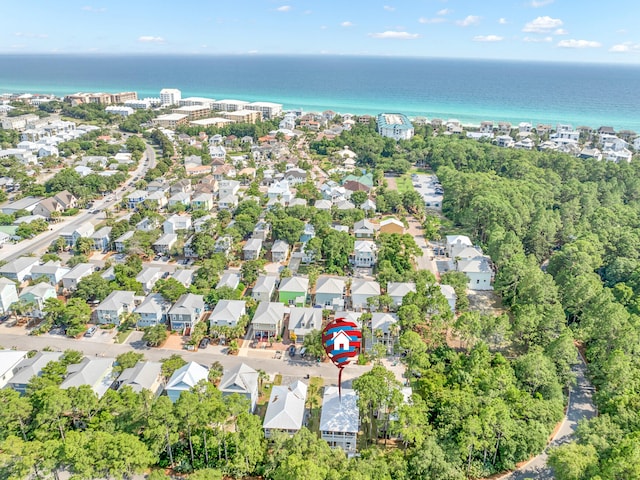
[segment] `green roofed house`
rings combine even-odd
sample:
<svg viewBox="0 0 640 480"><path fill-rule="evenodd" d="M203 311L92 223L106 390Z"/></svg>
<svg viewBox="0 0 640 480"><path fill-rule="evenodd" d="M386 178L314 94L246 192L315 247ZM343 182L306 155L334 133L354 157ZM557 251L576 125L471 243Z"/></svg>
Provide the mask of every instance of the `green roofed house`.
<svg viewBox="0 0 640 480"><path fill-rule="evenodd" d="M348 182L357 182L366 186L372 188L374 183L373 174L371 173L366 173L360 176L351 174L347 176L343 179L342 184L344 185Z"/></svg>
<svg viewBox="0 0 640 480"><path fill-rule="evenodd" d="M309 285L309 279L302 277L294 276L283 279L280 284L279 291L279 302L300 307L304 307L306 303L307 292Z"/></svg>

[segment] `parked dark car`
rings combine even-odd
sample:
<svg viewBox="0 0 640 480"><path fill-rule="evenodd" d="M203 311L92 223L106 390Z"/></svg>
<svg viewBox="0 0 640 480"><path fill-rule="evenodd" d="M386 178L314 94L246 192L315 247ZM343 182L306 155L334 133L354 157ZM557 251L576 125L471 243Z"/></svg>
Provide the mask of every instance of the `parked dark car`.
<svg viewBox="0 0 640 480"><path fill-rule="evenodd" d="M202 339L199 344L199 349L203 349L207 347L210 343L210 339L206 337Z"/></svg>

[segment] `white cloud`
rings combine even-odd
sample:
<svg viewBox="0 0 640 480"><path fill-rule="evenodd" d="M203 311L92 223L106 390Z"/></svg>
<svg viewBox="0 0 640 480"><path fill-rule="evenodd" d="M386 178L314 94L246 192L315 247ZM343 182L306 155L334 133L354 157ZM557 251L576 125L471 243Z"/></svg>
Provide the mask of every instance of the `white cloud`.
<svg viewBox="0 0 640 480"><path fill-rule="evenodd" d="M28 32L16 32L14 35L18 37L29 38L40 38L45 39L43 38L48 38L48 34L39 34Z"/></svg>
<svg viewBox="0 0 640 480"><path fill-rule="evenodd" d="M344 21L339 25L346 28L354 26L354 24L350 21Z"/></svg>
<svg viewBox="0 0 640 480"><path fill-rule="evenodd" d="M277 8L276 7L276 11L281 12L287 12L291 10L291 6L289 5L283 5Z"/></svg>
<svg viewBox="0 0 640 480"><path fill-rule="evenodd" d="M532 21L527 23L523 29L523 32L530 33L547 33L554 29L560 28L563 24L562 20L552 18L548 16L542 16L538 17Z"/></svg>
<svg viewBox="0 0 640 480"><path fill-rule="evenodd" d="M97 7L87 6L83 6L82 9L84 11L95 13L103 13L107 11L108 10L104 7Z"/></svg>
<svg viewBox="0 0 640 480"><path fill-rule="evenodd" d="M569 32L566 30L561 28L554 31L554 35L568 35Z"/></svg>
<svg viewBox="0 0 640 480"><path fill-rule="evenodd" d="M498 21L499 24L504 25L508 23L506 19L504 18L500 18Z"/></svg>
<svg viewBox="0 0 640 480"><path fill-rule="evenodd" d="M422 24L431 24L444 23L446 20L443 18L426 18L422 17L418 19L418 22Z"/></svg>
<svg viewBox="0 0 640 480"><path fill-rule="evenodd" d="M545 6L550 4L554 2L554 0L533 0L530 2L530 6L534 8L537 8Z"/></svg>
<svg viewBox="0 0 640 480"><path fill-rule="evenodd" d="M583 40L570 39L568 40L563 40L558 42L557 46L563 48L598 48L602 46L600 42L595 41Z"/></svg>
<svg viewBox="0 0 640 480"><path fill-rule="evenodd" d="M437 15L443 16L446 15L453 13L454 12L450 9L444 8L446 9L442 9L437 12Z"/></svg>
<svg viewBox="0 0 640 480"><path fill-rule="evenodd" d="M323 26L320 26L321 31L322 30L326 30L328 27L325 25L321 25Z"/></svg>
<svg viewBox="0 0 640 480"><path fill-rule="evenodd" d="M383 6L384 10L391 12L395 11L396 9L395 7L387 5Z"/></svg>
<svg viewBox="0 0 640 480"><path fill-rule="evenodd" d="M623 42L625 43L613 45L609 50L609 52L617 53L621 53L640 52L640 44L635 44L632 42Z"/></svg>
<svg viewBox="0 0 640 480"><path fill-rule="evenodd" d="M165 42L164 38L159 36L140 36L138 39L139 42L144 43L152 43L161 44Z"/></svg>
<svg viewBox="0 0 640 480"><path fill-rule="evenodd" d="M420 35L402 31L384 31L386 32L375 33L369 34L370 37L380 39L396 39L407 40L416 39L420 37Z"/></svg>
<svg viewBox="0 0 640 480"><path fill-rule="evenodd" d="M473 37L473 41L478 42L499 42L503 40L503 36L493 35L480 35Z"/></svg>
<svg viewBox="0 0 640 480"><path fill-rule="evenodd" d="M552 42L553 38L550 36L546 36L548 37L524 37L523 40L524 42L533 43L545 43Z"/></svg>
<svg viewBox="0 0 640 480"><path fill-rule="evenodd" d="M457 21L456 23L458 26L465 27L473 25L478 24L480 20L480 16L470 15L461 20Z"/></svg>

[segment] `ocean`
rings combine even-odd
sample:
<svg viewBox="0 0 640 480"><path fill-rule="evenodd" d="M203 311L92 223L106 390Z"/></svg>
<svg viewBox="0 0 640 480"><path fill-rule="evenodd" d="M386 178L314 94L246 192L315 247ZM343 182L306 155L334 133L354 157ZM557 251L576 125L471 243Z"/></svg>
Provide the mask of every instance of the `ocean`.
<svg viewBox="0 0 640 480"><path fill-rule="evenodd" d="M447 119L455 118L466 124L478 124L483 120L538 123L584 125L596 128L603 125L640 131L640 66L624 65L417 58L332 56L103 56L43 55L0 55L0 93L26 92L62 95L82 91L137 91L139 97L157 97L161 88L179 88L184 96L197 96L283 103L285 109L302 109L306 111L333 110L340 113L373 114L384 112L400 112L412 116Z"/></svg>

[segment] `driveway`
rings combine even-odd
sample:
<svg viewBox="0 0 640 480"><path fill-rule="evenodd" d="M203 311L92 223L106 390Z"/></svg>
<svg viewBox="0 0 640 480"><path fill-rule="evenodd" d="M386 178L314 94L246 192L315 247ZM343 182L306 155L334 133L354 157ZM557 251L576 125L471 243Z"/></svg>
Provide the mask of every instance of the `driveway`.
<svg viewBox="0 0 640 480"><path fill-rule="evenodd" d="M561 445L574 440L574 436L578 423L583 420L587 420L596 416L597 412L592 398L594 390L586 375L587 367L579 354L579 362L571 368L576 377L576 382L570 391L570 396L566 414L559 429L554 437L542 453L532 459L520 468L515 471L500 478L499 480L521 480L525 479L550 480L554 478L552 470L547 464L547 452L549 448Z"/></svg>

